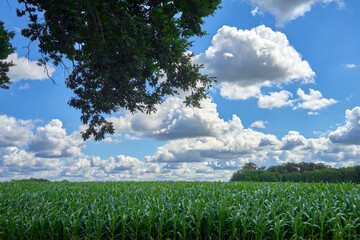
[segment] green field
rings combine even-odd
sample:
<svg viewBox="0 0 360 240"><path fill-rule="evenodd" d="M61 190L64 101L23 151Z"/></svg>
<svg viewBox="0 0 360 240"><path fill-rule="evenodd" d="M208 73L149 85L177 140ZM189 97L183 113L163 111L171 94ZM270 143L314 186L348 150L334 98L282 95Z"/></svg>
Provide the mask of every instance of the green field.
<svg viewBox="0 0 360 240"><path fill-rule="evenodd" d="M360 185L350 184L296 183L263 183L241 182L227 183L211 182L138 182L75 183L27 182L0 183L0 239L360 239Z"/></svg>

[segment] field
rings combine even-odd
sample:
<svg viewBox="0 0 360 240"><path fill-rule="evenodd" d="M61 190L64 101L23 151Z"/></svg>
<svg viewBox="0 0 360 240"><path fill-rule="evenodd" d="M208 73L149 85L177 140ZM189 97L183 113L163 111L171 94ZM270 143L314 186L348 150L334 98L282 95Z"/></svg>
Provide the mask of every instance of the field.
<svg viewBox="0 0 360 240"><path fill-rule="evenodd" d="M92 183L8 182L0 184L0 239L360 239L360 185L351 184L269 183L235 182L231 183L210 182L120 182Z"/></svg>

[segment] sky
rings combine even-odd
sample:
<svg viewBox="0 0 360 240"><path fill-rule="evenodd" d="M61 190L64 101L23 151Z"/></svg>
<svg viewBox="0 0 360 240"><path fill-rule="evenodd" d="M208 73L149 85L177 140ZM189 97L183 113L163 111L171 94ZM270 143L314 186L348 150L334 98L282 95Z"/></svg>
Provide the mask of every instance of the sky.
<svg viewBox="0 0 360 240"><path fill-rule="evenodd" d="M203 38L192 38L194 45L190 50L194 53L193 62L204 65L203 73L216 76L217 82L209 92L209 98L201 101L202 109L184 106L184 94L167 98L155 114L149 115L140 113L132 114L124 110L107 117L114 125L117 133L107 136L103 142L83 141L80 133L84 128L80 120L81 112L66 105L73 93L65 87L65 69L48 64L47 69L56 84L49 79L43 68L35 64L40 56L35 42L29 45L29 40L21 36L20 30L26 26L28 20L16 17L17 0L0 1L0 20L5 21L5 27L17 34L11 43L18 49L8 58L17 64L7 74L13 82L9 90L0 89L0 181L8 181L12 179L41 178L52 180L89 181L228 181L232 174L248 162L267 167L288 162L321 162L336 167L360 165L360 2L352 0L224 0L214 15L206 18L203 27L209 34Z"/></svg>

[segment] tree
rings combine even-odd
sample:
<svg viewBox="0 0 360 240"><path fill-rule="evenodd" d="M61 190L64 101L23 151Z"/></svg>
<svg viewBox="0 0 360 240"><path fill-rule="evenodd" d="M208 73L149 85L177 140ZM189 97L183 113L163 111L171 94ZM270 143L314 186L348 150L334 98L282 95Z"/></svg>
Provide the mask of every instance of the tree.
<svg viewBox="0 0 360 240"><path fill-rule="evenodd" d="M300 168L298 165L298 164L290 162L285 163L287 164L283 164L283 166L286 172L289 173L295 172L299 172Z"/></svg>
<svg viewBox="0 0 360 240"><path fill-rule="evenodd" d="M179 0L175 1L163 0L81 0L77 1L69 0L58 1L52 0L17 0L24 5L24 10L17 9L17 16L27 15L29 19L28 29L22 29L22 34L32 41L39 40L39 51L43 56L39 61L44 65L51 61L55 66L60 65L65 66L63 59L71 60L72 65L66 80L66 86L74 91L74 95L67 104L82 111L81 119L84 124L88 124L88 129L82 134L85 140L93 136L95 140L102 140L106 133L115 133L112 124L106 121L104 115L113 113L122 108L134 112L139 111L151 113L156 111L156 105L162 103L165 96L177 94L179 90L190 92L185 100L186 104L195 107L200 107L200 100L208 96L206 91L215 79L199 72L202 66L191 63L191 54L185 53L193 43L187 39L193 36L202 36L206 34L200 27L204 22L202 18L213 14L221 1L217 0L202 1L198 0Z"/></svg>
<svg viewBox="0 0 360 240"><path fill-rule="evenodd" d="M4 26L4 22L0 21L0 88L7 89L8 89L10 84L10 80L8 76L7 75L8 72L10 67L14 65L12 62L8 62L4 61L11 53L13 53L15 49L13 47L10 42L10 41L14 36L14 32L10 32L5 29Z"/></svg>
<svg viewBox="0 0 360 240"><path fill-rule="evenodd" d="M254 163L250 162L245 164L244 165L242 168L242 170L258 170L258 166Z"/></svg>

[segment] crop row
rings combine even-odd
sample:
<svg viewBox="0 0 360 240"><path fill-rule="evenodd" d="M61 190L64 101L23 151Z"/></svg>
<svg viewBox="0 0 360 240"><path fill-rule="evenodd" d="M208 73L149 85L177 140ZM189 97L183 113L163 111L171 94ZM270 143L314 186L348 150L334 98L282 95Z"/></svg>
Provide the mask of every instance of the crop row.
<svg viewBox="0 0 360 240"><path fill-rule="evenodd" d="M9 183L0 183L0 239L346 239L360 239L360 186L353 184L291 183L264 183L242 182L227 183L191 182L116 182L90 183L13 182Z"/></svg>

